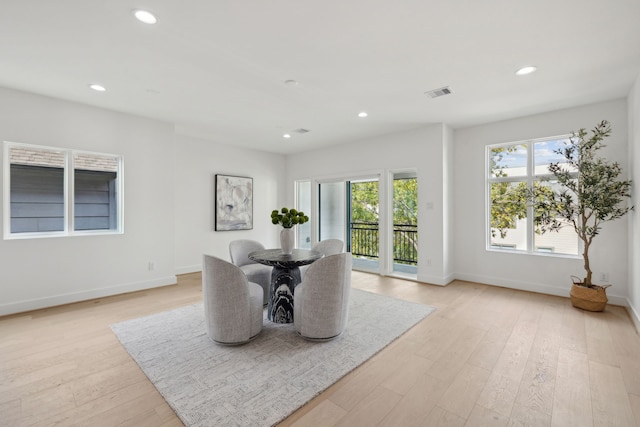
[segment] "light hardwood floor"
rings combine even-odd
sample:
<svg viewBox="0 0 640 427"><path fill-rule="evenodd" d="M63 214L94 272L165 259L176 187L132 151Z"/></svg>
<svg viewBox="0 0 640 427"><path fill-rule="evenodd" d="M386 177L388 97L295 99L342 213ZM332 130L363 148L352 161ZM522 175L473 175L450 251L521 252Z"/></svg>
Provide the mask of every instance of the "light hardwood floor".
<svg viewBox="0 0 640 427"><path fill-rule="evenodd" d="M282 422L283 426L640 426L640 340L624 308L609 305L605 313L591 313L572 308L568 299L458 281L442 287L354 272L352 287L437 307L437 311L361 366ZM177 417L119 343L108 326L113 323L201 301L201 274L180 275L178 285L0 318L0 426L80 425L85 426L182 426Z"/></svg>

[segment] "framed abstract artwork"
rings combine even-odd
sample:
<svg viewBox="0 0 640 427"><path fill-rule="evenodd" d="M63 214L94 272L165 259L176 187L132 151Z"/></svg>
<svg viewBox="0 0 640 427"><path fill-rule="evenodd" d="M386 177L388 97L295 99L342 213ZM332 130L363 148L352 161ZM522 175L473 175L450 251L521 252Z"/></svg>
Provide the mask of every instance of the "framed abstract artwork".
<svg viewBox="0 0 640 427"><path fill-rule="evenodd" d="M253 228L253 179L248 177L243 177L215 174L215 231L244 230L249 230Z"/></svg>

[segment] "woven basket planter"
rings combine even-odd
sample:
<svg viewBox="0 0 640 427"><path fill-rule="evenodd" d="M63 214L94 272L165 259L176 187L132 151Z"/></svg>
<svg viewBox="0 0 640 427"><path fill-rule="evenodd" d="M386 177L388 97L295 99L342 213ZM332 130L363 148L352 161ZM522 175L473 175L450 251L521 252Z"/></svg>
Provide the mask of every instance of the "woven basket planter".
<svg viewBox="0 0 640 427"><path fill-rule="evenodd" d="M584 310L596 312L604 311L605 308L608 301L606 294L606 288L611 285L603 286L586 287L578 283L574 280L570 294L570 298L573 306Z"/></svg>

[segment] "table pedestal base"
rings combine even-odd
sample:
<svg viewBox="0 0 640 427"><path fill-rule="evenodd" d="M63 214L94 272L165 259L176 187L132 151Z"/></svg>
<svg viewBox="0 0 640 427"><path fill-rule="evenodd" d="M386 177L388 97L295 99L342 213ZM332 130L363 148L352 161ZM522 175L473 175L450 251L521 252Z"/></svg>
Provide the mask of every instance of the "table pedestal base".
<svg viewBox="0 0 640 427"><path fill-rule="evenodd" d="M310 264L324 255L320 252L301 249L293 249L291 254L283 254L281 249L268 249L266 250L260 250L249 253L248 257L252 260L273 267L269 292L267 314L268 320L277 323L292 323L294 320L294 292L296 285L300 283L301 277L299 266Z"/></svg>
<svg viewBox="0 0 640 427"><path fill-rule="evenodd" d="M270 295L268 303L267 314L269 320L275 323L293 323L293 298L295 287L301 280L300 269L296 266L289 268L274 265L272 273Z"/></svg>

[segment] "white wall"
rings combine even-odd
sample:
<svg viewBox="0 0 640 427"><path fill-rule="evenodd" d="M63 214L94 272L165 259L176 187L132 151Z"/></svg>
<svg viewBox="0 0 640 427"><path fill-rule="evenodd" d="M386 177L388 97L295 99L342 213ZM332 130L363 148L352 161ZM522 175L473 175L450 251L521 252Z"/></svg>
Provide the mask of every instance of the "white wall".
<svg viewBox="0 0 640 427"><path fill-rule="evenodd" d="M293 203L293 184L295 180L311 179L343 175L349 176L368 175L373 171L380 172L382 183L390 170L416 169L418 178L418 207L419 245L418 280L436 284L445 284L452 280L447 269L446 228L443 213L450 196L445 192L444 163L450 160L445 153L446 145L451 145L451 141L445 137L446 126L438 124L407 132L373 138L305 153L295 154L287 156L287 183L291 186L287 190L288 204ZM427 259L431 259L431 266L427 265Z"/></svg>
<svg viewBox="0 0 640 427"><path fill-rule="evenodd" d="M0 315L174 283L176 274L200 270L202 252L228 258L228 242L238 238L252 238L275 248L279 229L268 222L272 208L293 205L295 180L380 171L384 177L389 170L416 169L419 181L419 281L442 284L456 278L567 296L570 274L582 275L582 259L573 259L489 252L485 250L485 212L484 145L561 134L583 127L591 128L605 117L612 122L614 132L603 154L620 162L627 173L635 165L631 178L640 183L640 81L636 82L628 101L620 100L453 131L441 123L404 133L388 135L306 153L284 156L236 148L176 134L170 124L21 92L0 88L0 140L55 146L124 155L125 166L125 233L121 235L65 237L0 241ZM596 239L591 258L596 277L607 271L614 286L609 290L611 303L630 304L637 318L640 306L640 265L635 261L640 253L640 214L636 211L629 218L605 225L604 233ZM254 177L254 230L213 232L214 177L216 173ZM640 201L640 186L634 185L634 202ZM152 272L147 268L150 260L156 265ZM633 147L627 148L627 131Z"/></svg>
<svg viewBox="0 0 640 427"><path fill-rule="evenodd" d="M240 239L258 240L268 247L280 247L277 235L280 229L272 224L270 220L271 211L278 208L286 200L282 189L289 188L285 183L285 157L280 155L238 148L176 134L175 181L175 262L177 274L200 271L203 252L229 260L228 244L231 240ZM214 231L214 205L215 189L214 178L216 174L252 177L254 189L253 210L253 229L236 231Z"/></svg>
<svg viewBox="0 0 640 427"><path fill-rule="evenodd" d="M625 99L617 100L458 130L454 132L454 149L455 169L454 188L455 224L454 241L456 277L460 279L552 294L567 296L570 288L570 275L583 276L584 272L582 259L492 252L486 251L485 166L485 145L565 134L583 127L591 129L604 118L611 122L613 135L605 141L608 146L600 152L609 159L620 162L624 173L629 174L627 135L627 108ZM597 236L590 251L590 259L596 282L602 273L607 272L613 285L607 292L612 303L625 305L629 289L627 236L628 232L628 220L622 219L604 225L602 234Z"/></svg>
<svg viewBox="0 0 640 427"><path fill-rule="evenodd" d="M171 124L114 112L32 94L0 88L0 141L10 141L117 154L124 156L124 235L85 236L8 240L0 240L0 315L7 314L175 283L177 274L201 270L201 254L207 253L228 259L228 243L234 239L247 238L259 240L269 247L276 247L278 229L270 221L270 211L285 203L285 156L238 148L175 134ZM214 177L216 173L252 177L254 185L254 230L215 232L213 220L214 194ZM149 271L149 261L154 263L155 270Z"/></svg>
<svg viewBox="0 0 640 427"><path fill-rule="evenodd" d="M174 266L173 156L172 127L168 124L31 94L0 88L0 141L11 141L124 155L125 198L124 203L124 235L59 237L0 241L0 315L135 290L175 283ZM154 261L155 269L150 272L147 264Z"/></svg>
<svg viewBox="0 0 640 427"><path fill-rule="evenodd" d="M630 311L637 328L640 332L640 219L640 75L639 75L629 95L628 102L629 128L629 155L632 171L632 178L634 183L632 189L632 200L635 206L635 211L629 215L629 228L630 226L629 239L629 298L628 302Z"/></svg>

